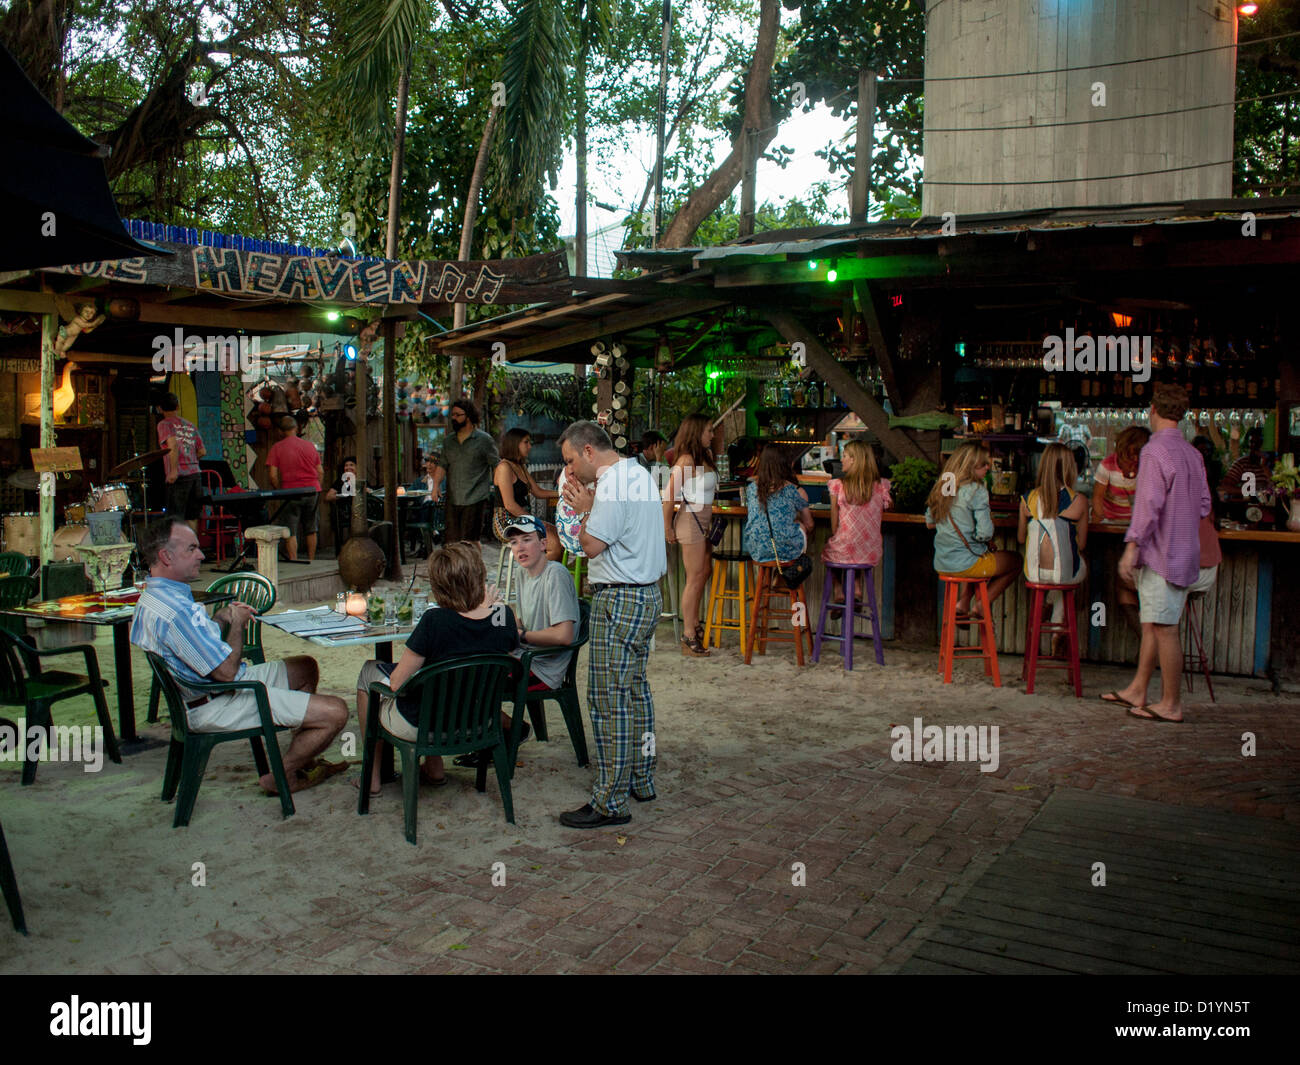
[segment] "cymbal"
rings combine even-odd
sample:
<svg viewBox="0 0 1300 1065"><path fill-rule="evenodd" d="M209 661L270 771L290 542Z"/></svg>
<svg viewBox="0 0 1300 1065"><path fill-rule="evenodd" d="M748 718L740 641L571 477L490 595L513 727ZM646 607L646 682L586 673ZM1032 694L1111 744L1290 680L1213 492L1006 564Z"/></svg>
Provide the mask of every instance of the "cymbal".
<svg viewBox="0 0 1300 1065"><path fill-rule="evenodd" d="M163 458L167 453L166 449L160 449L156 451L139 454L120 463L109 471L107 476L111 478L120 477L128 473L145 467Z"/></svg>
<svg viewBox="0 0 1300 1065"><path fill-rule="evenodd" d="M28 491L35 492L39 491L40 479L40 474L33 470L22 470L12 473L7 479L7 483L14 487ZM82 478L81 472L56 474L56 489L72 489L80 486Z"/></svg>

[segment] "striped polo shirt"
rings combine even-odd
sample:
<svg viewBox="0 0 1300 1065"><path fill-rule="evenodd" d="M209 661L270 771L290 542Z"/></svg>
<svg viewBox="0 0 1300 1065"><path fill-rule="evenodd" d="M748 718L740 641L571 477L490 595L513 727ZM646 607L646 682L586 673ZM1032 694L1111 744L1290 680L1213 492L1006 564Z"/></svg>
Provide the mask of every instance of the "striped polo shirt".
<svg viewBox="0 0 1300 1065"><path fill-rule="evenodd" d="M212 672L231 655L233 648L222 639L220 626L208 616L203 606L195 601L188 585L166 578L151 576L136 606L129 638L134 645L162 657L184 689L184 681L210 681ZM236 679L243 679L248 666L241 661ZM186 691L187 697L195 697L200 694Z"/></svg>

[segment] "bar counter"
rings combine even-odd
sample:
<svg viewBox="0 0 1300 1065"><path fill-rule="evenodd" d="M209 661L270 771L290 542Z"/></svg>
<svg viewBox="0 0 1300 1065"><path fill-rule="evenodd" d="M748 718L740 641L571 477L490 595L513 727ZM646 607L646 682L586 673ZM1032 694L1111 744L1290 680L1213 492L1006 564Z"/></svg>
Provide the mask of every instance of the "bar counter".
<svg viewBox="0 0 1300 1065"><path fill-rule="evenodd" d="M1223 557L1214 591L1203 599L1202 637L1212 672L1270 677L1277 685L1300 685L1300 597L1286 594L1287 582L1275 583L1274 574L1292 572L1300 562L1300 533L1277 530L1224 529L1219 531ZM938 646L941 587L933 567L933 536L921 514L885 512L883 523L884 556L875 573L882 637ZM1116 600L1116 574L1126 526L1091 522L1085 552L1090 573L1076 597L1082 656L1088 660L1116 664L1135 663L1139 639L1126 624ZM999 652L1024 654L1029 595L1020 580L993 605ZM818 622L824 573L819 554L829 534L830 506L813 506L814 528L808 549L816 565L804 586L813 627ZM741 552L745 506L718 502L712 513L731 518L719 550ZM994 547L1020 553L1015 516L994 517ZM731 564L730 580L734 588L736 563Z"/></svg>

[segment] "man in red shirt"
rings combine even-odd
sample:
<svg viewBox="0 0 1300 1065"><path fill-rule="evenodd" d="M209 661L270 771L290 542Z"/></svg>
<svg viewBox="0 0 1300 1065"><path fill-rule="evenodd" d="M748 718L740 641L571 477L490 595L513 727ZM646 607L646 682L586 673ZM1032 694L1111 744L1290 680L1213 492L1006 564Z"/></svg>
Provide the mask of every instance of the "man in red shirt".
<svg viewBox="0 0 1300 1065"><path fill-rule="evenodd" d="M314 560L317 542L319 493L323 482L323 470L318 452L313 444L297 436L297 421L287 414L278 424L285 437L273 445L268 455L267 464L273 488L312 488L314 494L288 499L274 520L290 529L290 536L286 544L286 552L289 559L296 560L299 525L305 538L308 560Z"/></svg>
<svg viewBox="0 0 1300 1065"><path fill-rule="evenodd" d="M201 509L200 494L200 460L206 452L196 427L178 414L179 398L169 391L159 403L159 409L163 416L157 426L158 441L167 453L165 457L165 473L166 479L165 508L167 513L184 519L196 532Z"/></svg>

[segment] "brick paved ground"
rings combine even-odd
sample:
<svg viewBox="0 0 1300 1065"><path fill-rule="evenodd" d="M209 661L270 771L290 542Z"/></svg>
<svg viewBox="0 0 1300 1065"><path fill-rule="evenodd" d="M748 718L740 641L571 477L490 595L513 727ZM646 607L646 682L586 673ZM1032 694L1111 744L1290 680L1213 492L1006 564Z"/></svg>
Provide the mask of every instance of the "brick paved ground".
<svg viewBox="0 0 1300 1065"><path fill-rule="evenodd" d="M890 761L886 738L809 758L790 749L755 767L666 793L622 829L563 835L555 846L519 842L501 849L508 882L496 887L482 865L433 862L427 849L393 845L363 880L352 868L332 877L313 864L285 870L285 877L309 877L320 887L308 910L291 917L250 920L247 903L237 927L120 956L104 967L113 972L603 973L608 972L896 972L945 913L1023 829L1054 787L1061 786L1296 821L1300 703L1261 694L1261 682L1223 682L1219 704L1196 704L1191 724L1176 728L1132 721L1090 699L991 691L975 672L964 673L962 685L944 689L933 676L933 653L890 649L890 669L912 669L917 687L935 707L926 720L943 722L945 700L997 708L1002 766L984 774L975 763L912 763ZM889 708L863 705L873 679L868 668L843 681L845 713L871 712L886 737ZM21 971L33 963L18 953L0 953L0 970ZM1257 735L1258 754L1240 754L1245 729ZM791 664L781 673L794 693L801 683ZM803 887L792 883L795 862L806 869ZM1019 659L1006 659L1004 676L1018 674ZM911 724L912 710L899 708L899 723ZM66 948L66 965L76 965L76 948ZM744 666L716 662L744 677Z"/></svg>

